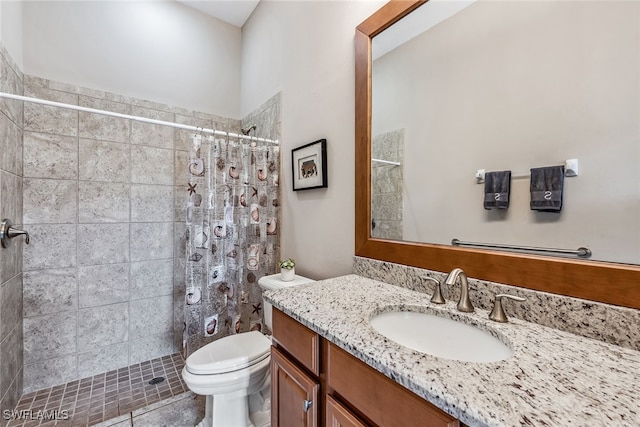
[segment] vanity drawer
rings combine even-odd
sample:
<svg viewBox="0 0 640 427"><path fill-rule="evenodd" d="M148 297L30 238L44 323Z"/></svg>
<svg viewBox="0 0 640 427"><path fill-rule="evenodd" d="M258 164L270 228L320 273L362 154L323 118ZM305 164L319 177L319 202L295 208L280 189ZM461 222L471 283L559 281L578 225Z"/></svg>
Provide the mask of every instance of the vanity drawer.
<svg viewBox="0 0 640 427"><path fill-rule="evenodd" d="M273 330L273 338L277 345L285 350L304 367L317 376L320 374L319 359L319 335L309 329L277 309L273 308L272 322Z"/></svg>
<svg viewBox="0 0 640 427"><path fill-rule="evenodd" d="M461 426L458 420L383 375L356 358L329 342L328 355L328 387L349 403L375 424L381 426L437 426L448 427Z"/></svg>

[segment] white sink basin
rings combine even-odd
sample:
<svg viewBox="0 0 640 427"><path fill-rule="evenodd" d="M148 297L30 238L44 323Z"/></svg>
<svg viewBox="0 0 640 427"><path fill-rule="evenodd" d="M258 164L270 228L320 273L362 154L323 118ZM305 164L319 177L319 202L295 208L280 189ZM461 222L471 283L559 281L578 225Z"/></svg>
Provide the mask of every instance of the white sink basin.
<svg viewBox="0 0 640 427"><path fill-rule="evenodd" d="M441 358L469 362L493 362L508 359L513 353L511 349L489 333L473 326L446 318L430 314L407 311L394 311L377 315L370 319L371 326L380 333L391 340L406 347Z"/></svg>

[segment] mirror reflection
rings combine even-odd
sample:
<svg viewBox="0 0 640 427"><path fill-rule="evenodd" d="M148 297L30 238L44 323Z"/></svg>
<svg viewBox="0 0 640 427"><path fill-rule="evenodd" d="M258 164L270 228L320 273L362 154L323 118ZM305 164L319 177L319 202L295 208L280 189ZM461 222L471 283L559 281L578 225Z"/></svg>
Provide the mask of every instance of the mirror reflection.
<svg viewBox="0 0 640 427"><path fill-rule="evenodd" d="M467 241L572 249L588 246L594 259L640 265L640 48L638 2L475 1L463 2L430 1L373 39L372 93L371 236L386 239L433 243L449 245L454 238ZM558 213L530 210L530 168L563 165L566 159L579 159L579 176L563 178L562 207ZM477 170L512 172L508 209L484 209L485 187L474 178ZM428 25L416 31L411 20Z"/></svg>

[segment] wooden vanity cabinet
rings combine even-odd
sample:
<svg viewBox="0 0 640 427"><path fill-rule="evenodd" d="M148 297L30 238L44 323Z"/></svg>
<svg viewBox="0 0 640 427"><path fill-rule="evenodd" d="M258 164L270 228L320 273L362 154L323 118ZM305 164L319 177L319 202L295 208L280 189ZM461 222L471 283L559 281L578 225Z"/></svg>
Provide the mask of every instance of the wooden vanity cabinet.
<svg viewBox="0 0 640 427"><path fill-rule="evenodd" d="M327 385L333 394L342 398L375 425L384 426L407 426L460 427L459 421L430 403L398 384L343 350L333 344L328 343L328 354Z"/></svg>
<svg viewBox="0 0 640 427"><path fill-rule="evenodd" d="M271 350L271 426L314 427L320 425L319 413L322 406L320 399L320 338L317 334L275 308L272 314L273 344Z"/></svg>
<svg viewBox="0 0 640 427"><path fill-rule="evenodd" d="M329 427L398 426L409 427L457 427L461 425L458 420L388 378L275 308L273 312L273 344L271 353L272 421L272 427L290 427L323 425Z"/></svg>

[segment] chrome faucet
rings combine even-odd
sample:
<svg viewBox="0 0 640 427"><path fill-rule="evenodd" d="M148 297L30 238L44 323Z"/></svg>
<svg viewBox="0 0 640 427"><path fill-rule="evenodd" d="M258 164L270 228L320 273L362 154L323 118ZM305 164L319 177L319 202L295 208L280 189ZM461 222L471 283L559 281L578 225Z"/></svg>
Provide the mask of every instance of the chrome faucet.
<svg viewBox="0 0 640 427"><path fill-rule="evenodd" d="M459 268L455 268L450 272L445 281L445 285L454 285L456 282L458 277L460 277L461 288L460 297L457 307L458 311L463 312L473 312L474 308L470 300L469 295L469 288L468 281L466 275L463 270Z"/></svg>

